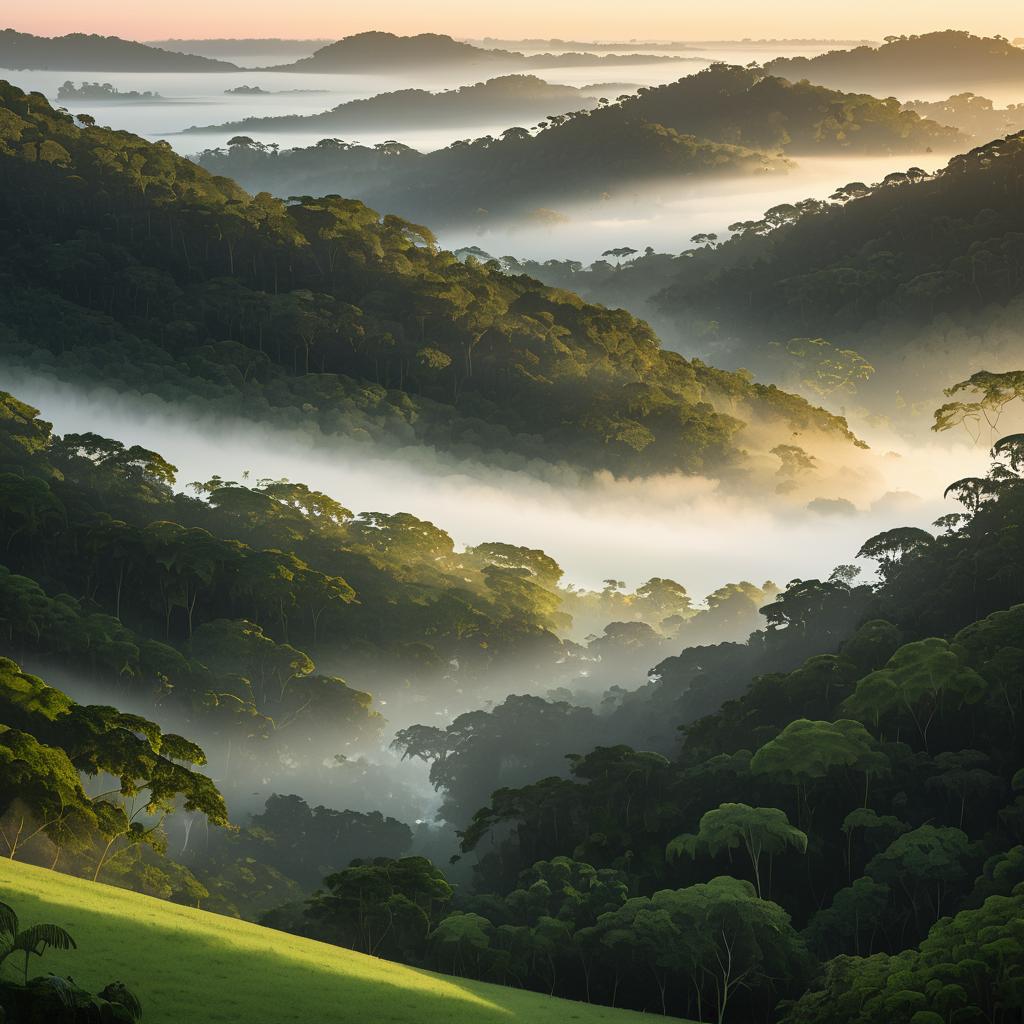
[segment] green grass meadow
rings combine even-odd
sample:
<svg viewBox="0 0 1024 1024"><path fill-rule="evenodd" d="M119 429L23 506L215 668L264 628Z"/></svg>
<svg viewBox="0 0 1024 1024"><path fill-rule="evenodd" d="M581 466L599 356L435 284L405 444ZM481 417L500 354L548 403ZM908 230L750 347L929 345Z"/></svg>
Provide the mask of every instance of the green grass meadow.
<svg viewBox="0 0 1024 1024"><path fill-rule="evenodd" d="M144 1024L432 1024L634 1024L641 1014L547 997L536 993L434 974L221 916L4 859L0 861L0 900L12 904L24 927L39 922L56 923L70 931L79 948L68 952L48 952L41 960L33 958L31 974L53 973L70 977L90 991L97 991L110 981L121 980L142 1000Z"/></svg>

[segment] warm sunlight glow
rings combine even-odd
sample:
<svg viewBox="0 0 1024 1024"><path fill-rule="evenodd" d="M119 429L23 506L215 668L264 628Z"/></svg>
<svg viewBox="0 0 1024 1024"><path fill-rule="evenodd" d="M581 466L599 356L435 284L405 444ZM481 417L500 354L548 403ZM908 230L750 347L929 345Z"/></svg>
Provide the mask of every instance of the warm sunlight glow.
<svg viewBox="0 0 1024 1024"><path fill-rule="evenodd" d="M1001 33L1012 37L1022 33L1019 5L1011 0L984 0L970 4L912 0L896 5L879 0L853 5L824 5L816 0L793 0L783 5L751 0L731 0L709 5L668 0L641 0L627 5L609 0L568 0L553 6L540 0L526 0L510 5L482 5L464 0L441 0L427 6L417 0L396 0L382 5L340 5L326 0L303 0L285 7L267 0L229 0L213 5L197 0L185 0L173 5L126 5L110 0L98 0L86 9L71 0L51 0L37 9L12 9L2 18L17 29L42 34L61 34L75 30L140 39L206 37L332 38L376 28L406 34L429 31L464 37L480 36L698 40L713 39L809 37L881 39L885 35L961 27L985 34Z"/></svg>
<svg viewBox="0 0 1024 1024"><path fill-rule="evenodd" d="M0 31L0 1020L76 1024L651 1024L929 1024L1019 1021L1024 946L1024 17L1020 0L823 3L819 0L583 0L330 2L50 0L13 7Z"/></svg>

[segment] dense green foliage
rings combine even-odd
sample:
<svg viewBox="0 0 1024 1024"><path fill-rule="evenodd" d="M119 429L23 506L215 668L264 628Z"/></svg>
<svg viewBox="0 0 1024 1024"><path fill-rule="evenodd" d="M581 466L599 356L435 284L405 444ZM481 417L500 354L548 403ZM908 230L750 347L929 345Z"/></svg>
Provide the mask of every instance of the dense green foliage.
<svg viewBox="0 0 1024 1024"><path fill-rule="evenodd" d="M1024 690L1024 555L1019 536L1024 507L1020 438L996 445L997 463L976 488L960 488L966 512L945 519L938 537L917 529L894 529L867 540L859 554L879 563L879 585L851 587L841 571L830 582L792 583L765 612L769 629L750 643L686 651L657 667L651 687L632 699L683 725L683 747L667 756L620 745L569 756L571 778L539 776L526 786L499 789L461 833L463 850L478 856L473 894L461 894L415 961L585 998L712 1019L758 1020L811 986L785 1013L792 1022L899 1020L958 1007L964 1020L999 998L1004 1020L1014 1020L1021 946L1018 903L1022 890ZM469 795L489 759L525 756L497 708L492 729L484 718L442 732L418 727L399 735L410 754L432 760L432 777L451 802ZM768 671L786 638L807 660L791 671ZM596 913L572 916L591 889L600 900ZM729 692L742 670L756 678L744 693ZM611 716L620 739L638 719ZM733 974L717 976L715 966L728 963ZM702 700L711 712L694 720ZM955 998L942 985L961 984Z"/></svg>
<svg viewBox="0 0 1024 1024"><path fill-rule="evenodd" d="M387 858L377 857L369 860L356 859L344 870L328 875L323 881L324 889L319 891L304 904L279 909L265 916L262 923L392 960L419 960L432 930L442 919L454 892L440 870L424 857Z"/></svg>
<svg viewBox="0 0 1024 1024"><path fill-rule="evenodd" d="M6 650L45 675L72 673L78 686L98 687L115 703L173 720L211 752L218 781L238 813L275 792L313 787L320 800L389 800L411 817L415 807L371 761L385 724L370 695L344 683L340 669L390 696L423 695L457 709L503 698L514 687L555 697L510 697L497 721L512 732L535 731L519 758L496 759L487 740L451 759L475 785L454 799L448 819L461 827L495 787L525 783L540 762L557 772L564 746L587 749L605 738L605 719L570 704L574 679L592 670L591 693L636 677L666 650L672 636L742 635L767 591L747 585L724 588L699 612L679 583L658 577L629 593L612 580L602 594L560 588L561 568L543 552L492 541L458 552L445 531L409 515L354 514L326 495L286 481L231 482L216 478L195 485L196 497L174 491L175 469L156 453L89 434L57 437L31 408L6 395L0 402L0 530L6 554L0 568L0 616ZM394 817L308 806L302 799L273 797L241 833L208 835L201 852L176 825L184 861L203 883L153 860L132 860L122 880L142 890L253 916L356 858L407 853L412 834ZM40 821L15 815L4 820L23 856L45 864L62 857L61 848L37 832ZM70 766L58 758L36 809L46 822L54 785L70 806L83 799ZM478 712L460 716L444 736L427 729L431 751L474 742L473 722L490 726L491 717ZM599 633L584 647L561 638L574 616ZM92 847L63 866L95 865ZM8 807L26 779L14 779L5 792ZM51 755L31 749L40 766Z"/></svg>
<svg viewBox="0 0 1024 1024"><path fill-rule="evenodd" d="M197 159L211 170L234 177L247 187L285 195L297 192L339 191L416 219L486 221L488 216L521 215L559 201L592 198L649 180L678 175L781 171L786 166L776 153L807 154L843 152L917 152L929 146L953 147L960 134L903 110L897 101L842 93L804 83L793 84L748 68L717 65L664 86L647 88L596 109L547 116L534 135L524 127L507 128L498 139L486 137L425 154L391 142L368 148L328 138L314 146L277 152L239 136L225 151L208 150ZM459 180L459 190L448 187L451 180Z"/></svg>
<svg viewBox="0 0 1024 1024"><path fill-rule="evenodd" d="M98 879L112 868L144 888L155 880L146 874L156 871L170 891L182 891L192 896L206 893L189 873L171 864L170 873L152 867L147 848L161 855L167 847L163 819L177 808L202 814L214 825L227 825L227 807L214 783L194 767L205 765L207 757L197 745L162 729L141 716L122 713L111 707L78 704L4 657L0 663L0 779L0 837L10 860L19 856L47 860L53 869L64 855L64 868ZM82 779L110 778L113 786L94 796L86 794Z"/></svg>
<svg viewBox="0 0 1024 1024"><path fill-rule="evenodd" d="M947 490L964 508L926 529L896 526L866 540L855 557L877 565L875 582L842 564L827 578L724 586L698 611L680 583L656 576L631 593L615 579L599 594L561 587L562 568L545 552L492 541L459 551L445 530L408 514L355 513L330 496L286 480L199 480L179 492L176 468L156 452L89 433L56 435L35 409L0 391L0 643L0 730L0 837L10 857L53 866L413 965L596 1003L732 1024L774 1020L788 1024L1013 1024L1024 1004L1024 433L997 441L989 474L955 481ZM341 198L254 196L157 146L52 109L40 96L0 87L0 351L10 361L71 379L167 390L165 398L216 396L258 418L306 416L324 433L529 456L552 447L584 468L647 473L741 468L746 414L770 425L783 480L810 460L791 440L809 427L851 444L846 425L783 393L663 351L644 323L480 260L439 252L427 229ZM774 210L674 259L650 252L627 268L589 271L637 282L660 274L662 308L734 355L776 337L817 395L845 394L870 377L886 341L863 342L878 321L918 324L1012 302L1020 296L1024 137L1013 136L966 153L934 177L919 169ZM707 143L685 136L691 154L735 145L823 149L950 136L889 102L766 77L755 69L716 68L703 75L479 148L481 154L623 127L685 139L669 122L685 93ZM391 744L399 756L428 764L446 837L459 836L451 879L422 852L449 848L390 815L342 808L340 781L366 771L385 724L371 697L340 674L435 702ZM980 371L949 387L936 427L988 423L1024 394L1024 373ZM27 930L0 903L0 958L74 944L60 927ZM29 980L27 966L15 1000L66 998L115 1020L124 1015L79 992ZM288 161L238 139L226 160ZM310 963L309 947L278 932L281 950ZM165 727L171 720L215 753L208 777L204 749ZM569 641L573 615L594 629L584 645ZM94 687L119 707L71 698ZM234 804L261 811L230 827ZM738 643L755 608L765 624ZM661 121L627 120L631 103Z"/></svg>
<svg viewBox="0 0 1024 1024"><path fill-rule="evenodd" d="M934 316L1006 302L1018 296L1024 286L1024 253L1019 242L1024 235L1020 198L1024 184L1024 137L1014 134L954 158L933 177L916 171L890 174L878 187L854 183L838 190L831 202L775 208L762 221L733 225L734 236L717 248L704 248L676 264L676 279L661 299L666 310L721 321L723 334L735 328L781 336L845 338L879 319L925 323ZM870 357L876 355L866 338L863 350Z"/></svg>
<svg viewBox="0 0 1024 1024"><path fill-rule="evenodd" d="M443 976L219 916L0 858L0 884L27 920L59 921L74 937L80 948L74 953L54 952L42 961L43 971L72 971L78 983L96 992L109 980L112 963L144 1008L143 1024L272 1021L276 1024L307 1024L328 1018L368 1021L388 1020L390 1024L566 1024L643 1024L648 1019L626 1011L553 999L529 991ZM30 1024L53 1024L52 1018Z"/></svg>
<svg viewBox="0 0 1024 1024"><path fill-rule="evenodd" d="M933 175L917 167L888 174L880 183L848 182L828 198L775 205L759 219L728 224L729 238L698 234L690 248L676 255L647 251L617 265L602 259L586 269L570 260L539 265L507 258L500 261L512 271L534 274L553 286L574 289L590 300L647 310L669 341L720 364L745 366L764 377L829 403L889 417L930 415L939 389L991 362L1017 364L1018 323L1024 298L1024 223L1021 200L1024 189L1024 135L1017 133L957 155Z"/></svg>
<svg viewBox="0 0 1024 1024"><path fill-rule="evenodd" d="M255 116L224 124L186 129L190 131L250 131L283 133L295 131L354 131L358 130L395 131L496 121L502 122L535 121L550 114L596 107L598 99L576 87L550 84L533 75L513 74L440 92L409 88L344 102L322 113L309 115Z"/></svg>
<svg viewBox="0 0 1024 1024"><path fill-rule="evenodd" d="M668 470L697 472L742 461L740 416L763 421L783 436L802 428L848 437L843 422L779 391L662 350L650 329L622 310L607 310L491 266L468 265L437 249L428 230L335 196L285 204L264 193L256 197L176 156L168 146L75 121L50 107L43 98L0 85L0 353L6 360L53 371L78 382L97 382L170 398L202 399L205 408L391 444L425 443L460 452L497 451L576 464L634 474Z"/></svg>
<svg viewBox="0 0 1024 1024"><path fill-rule="evenodd" d="M381 725L367 695L318 670L312 657L390 657L392 669L425 685L450 673L455 661L468 683L505 656L547 666L566 652L550 627L556 624L558 566L540 552L494 543L456 553L447 533L410 515L354 514L323 494L281 480L242 485L216 478L198 486L201 498L173 492L174 468L154 453L87 434L55 437L29 407L5 395L0 406L0 525L8 542L0 580L6 640L10 648L90 673L128 693L175 706L190 721L235 734L238 742L299 757L320 738L331 740L335 754L376 736ZM546 572L534 582L530 565L539 563Z"/></svg>
<svg viewBox="0 0 1024 1024"><path fill-rule="evenodd" d="M959 913L936 923L918 949L910 949L892 957L882 952L863 959L841 955L827 965L822 987L800 998L781 1018L787 1024L938 1024L950 1020L987 1020L997 1024L1010 1024L1022 1018L1022 964L1024 956L1024 882L1019 881L1009 893L989 897L980 908ZM1024 848L1016 847L1018 858Z"/></svg>

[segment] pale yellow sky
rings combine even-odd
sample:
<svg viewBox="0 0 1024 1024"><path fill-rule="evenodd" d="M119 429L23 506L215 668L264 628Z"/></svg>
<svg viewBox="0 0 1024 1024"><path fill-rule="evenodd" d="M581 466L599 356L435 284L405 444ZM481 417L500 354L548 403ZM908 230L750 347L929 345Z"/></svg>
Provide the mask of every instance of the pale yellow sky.
<svg viewBox="0 0 1024 1024"><path fill-rule="evenodd" d="M365 5L342 4L334 0L177 0L169 4L147 3L127 4L122 0L46 0L38 5L19 4L0 15L0 25L47 35L81 31L144 39L173 37L260 36L335 38L372 28L404 33L435 31L463 37L493 36L516 37L524 36L602 38L724 39L798 36L868 38L954 27L985 34L1024 35L1024 6L1017 0L976 0L970 3L952 3L947 0L863 0L857 3L829 3L824 0L700 0L521 0L515 3L483 3L478 0L391 0Z"/></svg>

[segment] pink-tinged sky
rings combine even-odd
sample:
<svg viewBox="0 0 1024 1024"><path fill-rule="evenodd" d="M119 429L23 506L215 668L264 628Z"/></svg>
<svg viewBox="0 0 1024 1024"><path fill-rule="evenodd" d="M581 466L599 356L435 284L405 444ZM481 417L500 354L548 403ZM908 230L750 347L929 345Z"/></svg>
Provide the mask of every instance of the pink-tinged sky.
<svg viewBox="0 0 1024 1024"><path fill-rule="evenodd" d="M145 2L128 4L121 0L45 0L36 4L16 4L0 15L0 25L51 36L78 30L138 39L217 37L335 38L373 28L405 34L430 30L468 38L486 35L601 38L723 39L798 36L868 38L954 27L1011 37L1024 36L1024 6L1017 0L975 0L971 3L951 3L946 0L864 0L858 3L828 3L823 0L560 0L519 0L513 3L483 3L478 0L387 0L374 4L346 4L333 0L177 0L171 4Z"/></svg>

